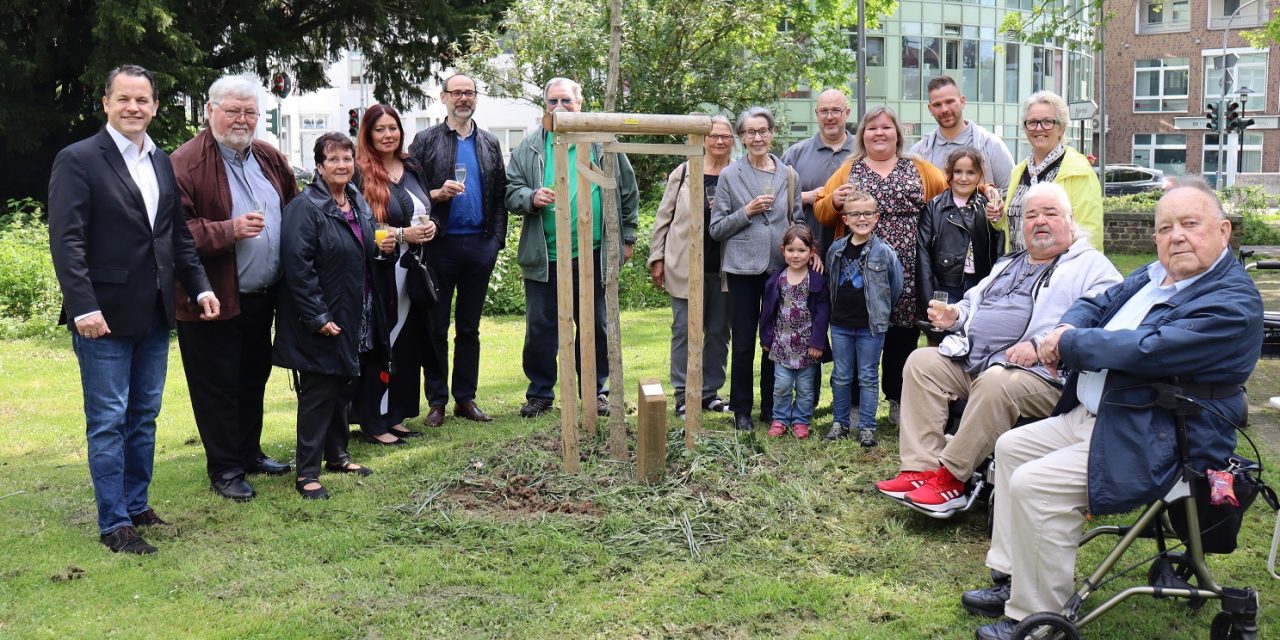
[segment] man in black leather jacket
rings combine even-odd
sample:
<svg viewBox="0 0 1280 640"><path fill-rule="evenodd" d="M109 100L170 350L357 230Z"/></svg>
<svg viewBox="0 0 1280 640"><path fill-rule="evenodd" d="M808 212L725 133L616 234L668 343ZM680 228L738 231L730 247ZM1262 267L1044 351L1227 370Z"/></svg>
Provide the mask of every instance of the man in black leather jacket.
<svg viewBox="0 0 1280 640"><path fill-rule="evenodd" d="M451 303L456 288L456 331L451 393L455 401L454 415L482 423L492 420L475 404L480 354L479 323L488 286L498 253L506 243L507 213L504 204L506 176L502 150L496 137L475 125L473 117L478 96L475 81L465 74L453 74L442 84L441 99L449 112L444 122L417 134L408 150L422 169L433 211L446 238L432 244L427 257L437 277L440 299L431 312L431 344L441 372L448 372L448 337ZM445 419L444 408L450 394L449 383L442 377L427 375L424 384L429 406L426 425L439 427Z"/></svg>

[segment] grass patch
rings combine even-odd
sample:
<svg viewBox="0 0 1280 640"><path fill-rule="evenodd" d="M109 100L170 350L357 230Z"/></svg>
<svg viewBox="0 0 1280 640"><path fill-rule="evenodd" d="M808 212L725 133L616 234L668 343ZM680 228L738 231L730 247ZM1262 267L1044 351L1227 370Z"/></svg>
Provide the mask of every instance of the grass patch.
<svg viewBox="0 0 1280 640"><path fill-rule="evenodd" d="M554 413L528 421L516 416L525 389L520 367L522 318L485 319L480 405L496 418L484 426L453 419L403 448L383 448L352 442L353 458L377 471L367 479L324 474L332 501L304 504L287 478L253 477L259 498L244 505L221 500L209 491L175 341L157 443L153 505L176 526L147 534L161 554L145 558L112 556L97 542L75 362L66 336L0 342L0 412L9 433L0 444L0 528L7 532L0 568L0 635L9 638L94 637L143 633L151 637L747 638L751 637L966 638L985 620L965 614L956 603L961 590L983 584L986 543L982 510L943 523L909 512L875 495L870 485L897 472L896 431L882 424L880 449L737 435L726 420L709 419L699 448L684 450L678 422L671 418L666 481L653 487L633 483L634 465L607 461L602 440L585 438L583 472L569 476L560 471L558 419ZM1140 599L1124 604L1087 630L1090 637L1203 638L1217 606L1193 613L1177 602ZM624 312L626 397L633 400L638 379L666 379L669 311ZM1271 513L1253 509L1239 552L1210 560L1220 584L1271 588L1264 566ZM275 458L292 459L295 402L279 370L269 385L264 445ZM1083 567L1099 560L1106 546L1097 542L1084 553ZM1280 623L1276 609L1263 607L1262 632ZM1276 412L1257 408L1254 421L1276 423ZM827 391L817 433L830 418Z"/></svg>

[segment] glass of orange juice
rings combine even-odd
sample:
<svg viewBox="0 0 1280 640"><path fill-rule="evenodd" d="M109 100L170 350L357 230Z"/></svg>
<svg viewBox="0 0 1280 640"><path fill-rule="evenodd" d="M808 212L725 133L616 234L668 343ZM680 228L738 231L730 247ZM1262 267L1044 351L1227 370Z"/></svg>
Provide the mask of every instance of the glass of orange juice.
<svg viewBox="0 0 1280 640"><path fill-rule="evenodd" d="M391 234L391 228L388 224L382 223L375 223L375 242L378 246L378 253L375 259L380 260L386 260L387 256L382 252L381 247L382 242Z"/></svg>

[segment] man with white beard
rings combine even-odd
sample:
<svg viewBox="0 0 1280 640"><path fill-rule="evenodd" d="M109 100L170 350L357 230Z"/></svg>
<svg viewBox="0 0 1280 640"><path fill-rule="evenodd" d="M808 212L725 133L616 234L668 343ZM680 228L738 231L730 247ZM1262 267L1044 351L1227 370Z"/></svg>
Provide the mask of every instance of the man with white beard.
<svg viewBox="0 0 1280 640"><path fill-rule="evenodd" d="M196 422L205 451L212 490L235 502L253 499L255 490L245 481L246 473L287 474L291 467L267 457L260 448L264 391L271 369L272 327L276 306L276 286L280 279L281 210L298 192L291 165L281 153L253 136L260 114L257 84L239 76L226 76L211 84L205 111L209 127L174 151L172 161L188 226L213 290L223 305L220 319L203 323L179 286L177 315L179 343Z"/></svg>

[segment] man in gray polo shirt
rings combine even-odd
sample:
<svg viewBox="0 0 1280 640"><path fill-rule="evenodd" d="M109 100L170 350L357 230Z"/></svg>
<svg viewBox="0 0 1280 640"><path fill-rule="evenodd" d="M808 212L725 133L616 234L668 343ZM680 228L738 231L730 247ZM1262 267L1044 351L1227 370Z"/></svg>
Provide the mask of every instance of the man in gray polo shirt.
<svg viewBox="0 0 1280 640"><path fill-rule="evenodd" d="M792 145L782 156L783 163L793 167L798 174L805 219L823 251L830 246L834 238L834 227L825 226L814 216L812 207L815 201L821 197L824 185L836 170L849 158L853 151L853 138L845 128L851 113L846 95L838 89L826 89L819 95L815 110L819 127L819 134Z"/></svg>
<svg viewBox="0 0 1280 640"><path fill-rule="evenodd" d="M967 100L951 77L944 75L932 78L928 84L929 111L939 126L936 130L926 135L910 148L910 152L921 156L940 169L945 169L947 156L963 146L974 147L982 156L987 169L983 181L996 184L1002 195L1006 193L1013 166L1012 156L1001 139L977 124L964 119L963 112Z"/></svg>

